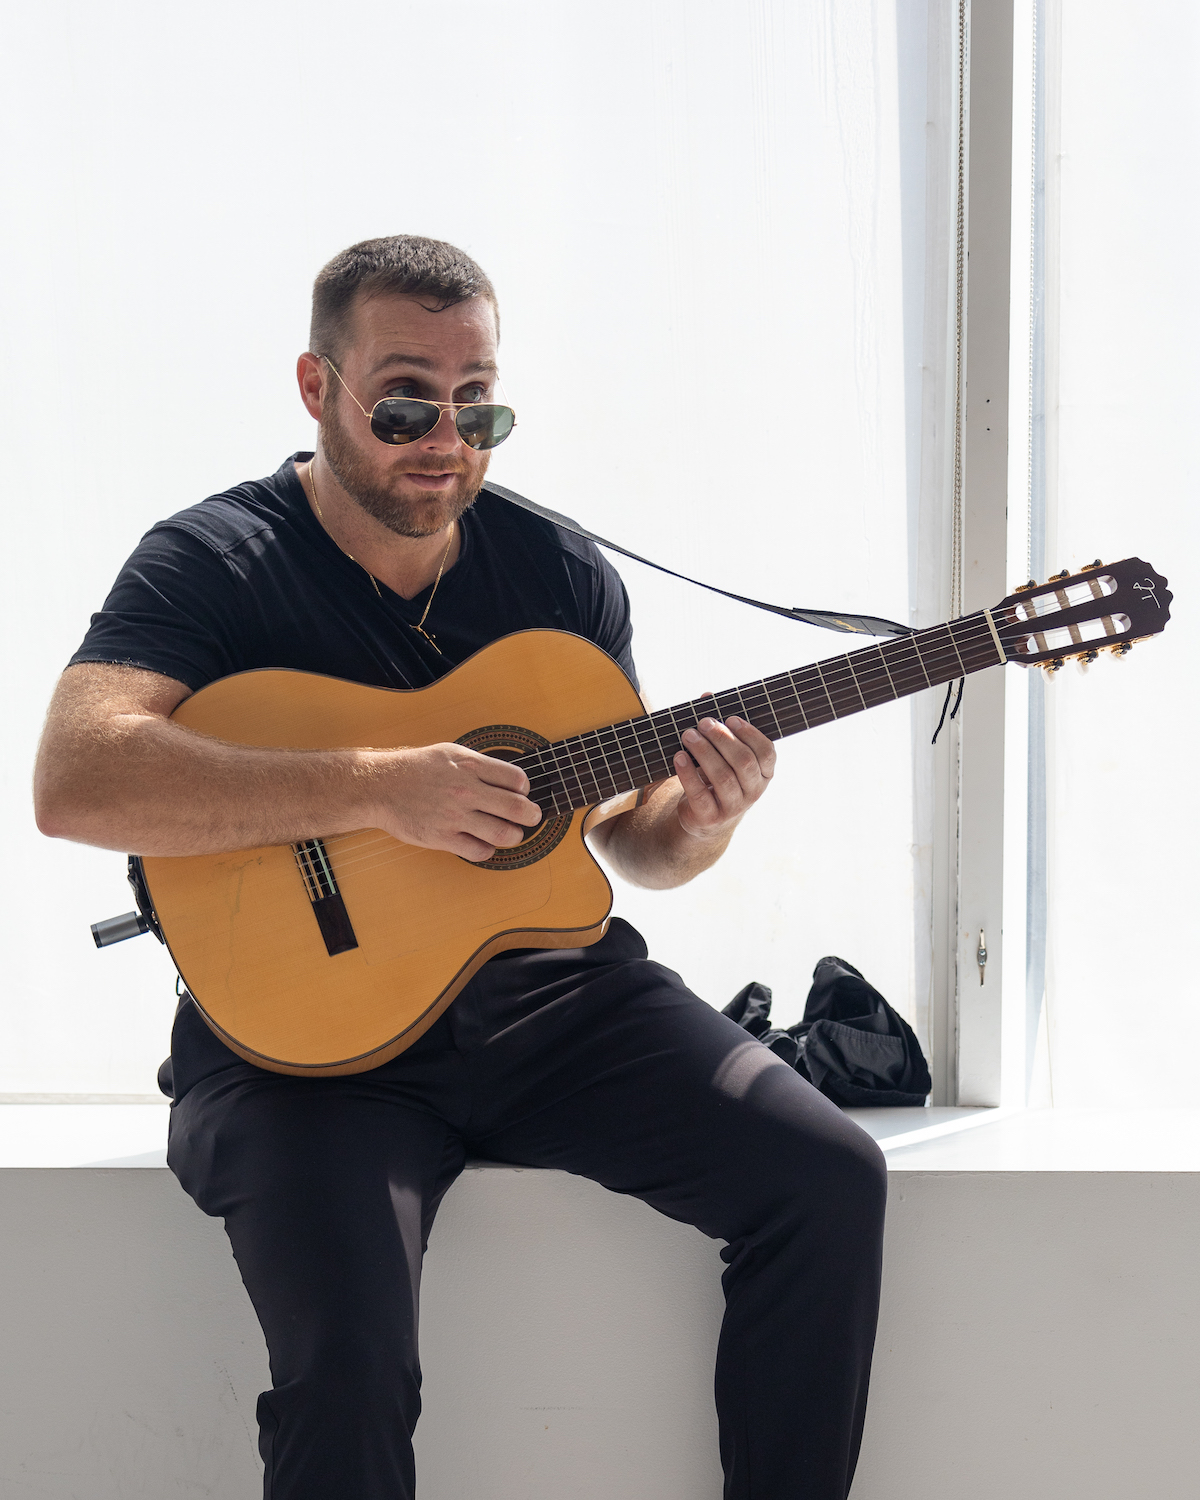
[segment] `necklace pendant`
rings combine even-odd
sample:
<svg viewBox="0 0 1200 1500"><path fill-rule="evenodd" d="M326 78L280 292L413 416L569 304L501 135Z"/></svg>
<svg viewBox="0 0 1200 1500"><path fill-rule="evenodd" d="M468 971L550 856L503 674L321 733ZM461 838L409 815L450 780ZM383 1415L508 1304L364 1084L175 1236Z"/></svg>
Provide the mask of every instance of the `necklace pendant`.
<svg viewBox="0 0 1200 1500"><path fill-rule="evenodd" d="M443 654L437 646L435 637L424 629L419 623L410 627L417 633L421 634L433 648L439 656Z"/></svg>

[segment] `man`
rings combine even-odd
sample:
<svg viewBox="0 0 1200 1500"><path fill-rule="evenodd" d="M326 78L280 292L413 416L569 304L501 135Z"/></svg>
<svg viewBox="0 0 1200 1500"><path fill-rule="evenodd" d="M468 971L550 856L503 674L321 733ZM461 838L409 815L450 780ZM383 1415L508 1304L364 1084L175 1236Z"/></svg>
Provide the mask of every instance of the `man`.
<svg viewBox="0 0 1200 1500"><path fill-rule="evenodd" d="M648 957L640 936L619 919L588 949L516 952L491 960L419 1042L380 1068L347 1078L298 1079L258 1069L223 1046L185 995L172 1033L170 1166L205 1213L222 1216L270 1350L273 1388L259 1399L260 1444L270 1500L392 1500L415 1493L411 1435L420 1409L416 1317L421 1260L437 1205L468 1155L578 1172L724 1240L726 1312L716 1366L722 1454L729 1500L845 1500L858 1451L875 1326L885 1179L879 1152L832 1104ZM240 485L154 527L137 547L57 686L35 776L39 824L47 834L151 856L222 852L376 827L405 842L479 861L519 842L540 817L520 769L456 745L315 752L238 747L171 722L175 706L209 680L254 667L293 667L396 689L429 684L492 639L523 628L552 626L592 639L634 676L628 602L616 573L592 546L482 490L490 449L512 422L494 398L499 311L490 281L466 254L440 242L404 236L361 243L335 257L315 282L310 350L297 364L302 400L320 426L316 454L295 454L269 479ZM591 834L593 846L625 879L650 887L677 887L713 864L773 774L773 746L749 724L734 718L689 732L670 778Z"/></svg>

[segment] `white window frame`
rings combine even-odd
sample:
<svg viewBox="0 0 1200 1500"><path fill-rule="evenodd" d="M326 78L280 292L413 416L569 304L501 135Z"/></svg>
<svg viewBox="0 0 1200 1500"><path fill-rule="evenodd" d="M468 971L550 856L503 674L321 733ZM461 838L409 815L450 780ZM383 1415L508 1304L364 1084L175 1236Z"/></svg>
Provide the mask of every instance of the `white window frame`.
<svg viewBox="0 0 1200 1500"><path fill-rule="evenodd" d="M944 617L993 605L1009 591L1009 405L1012 229L1014 0L951 0L931 11L931 86L952 94L950 223L949 306L933 307L926 338L929 395L924 432L922 499L925 565L942 584L923 590L927 606L940 595ZM926 1022L935 1104L998 1106L1001 1101L1002 1005L1004 962L1004 884L1006 671L993 671L968 678L958 716L943 727L933 765L932 964ZM914 714L914 752L928 754L928 704ZM945 177L946 139L929 174ZM948 359L941 379L934 362L939 344ZM981 932L986 938L986 965L978 965ZM930 215L940 212L931 195Z"/></svg>

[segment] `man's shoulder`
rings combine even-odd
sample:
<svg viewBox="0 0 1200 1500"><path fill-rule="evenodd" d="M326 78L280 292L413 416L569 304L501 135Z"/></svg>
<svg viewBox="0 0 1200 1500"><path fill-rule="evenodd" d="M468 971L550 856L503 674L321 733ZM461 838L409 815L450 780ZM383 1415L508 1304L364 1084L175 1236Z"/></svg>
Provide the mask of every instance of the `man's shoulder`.
<svg viewBox="0 0 1200 1500"><path fill-rule="evenodd" d="M290 492L289 471L294 474L293 459L289 458L275 474L237 484L157 522L148 533L149 538L182 532L199 542L208 550L222 556L235 552L257 538L275 532L295 508L294 497Z"/></svg>

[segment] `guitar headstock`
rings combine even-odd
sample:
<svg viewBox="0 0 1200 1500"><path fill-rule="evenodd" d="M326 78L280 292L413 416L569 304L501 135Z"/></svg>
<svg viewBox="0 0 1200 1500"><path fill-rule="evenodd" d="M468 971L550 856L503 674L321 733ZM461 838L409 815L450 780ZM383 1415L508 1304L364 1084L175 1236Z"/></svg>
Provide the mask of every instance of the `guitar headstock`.
<svg viewBox="0 0 1200 1500"><path fill-rule="evenodd" d="M1093 661L1101 650L1110 650L1122 655L1135 643L1164 630L1172 597L1165 579L1139 558L1130 558L1106 566L1099 561L1075 574L1059 573L1040 585L1032 581L1016 590L991 611L1008 660L1026 665L1043 664L1056 671L1069 657Z"/></svg>

